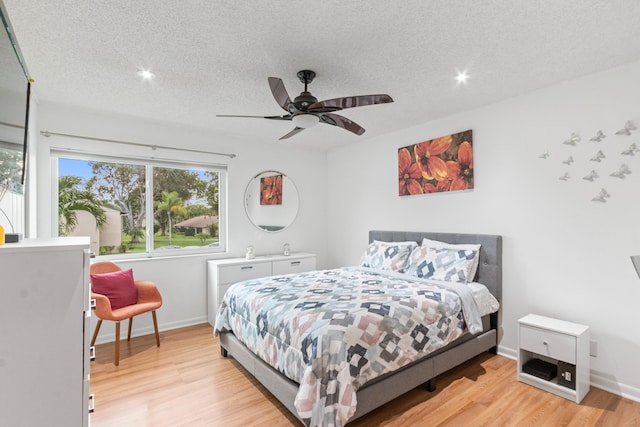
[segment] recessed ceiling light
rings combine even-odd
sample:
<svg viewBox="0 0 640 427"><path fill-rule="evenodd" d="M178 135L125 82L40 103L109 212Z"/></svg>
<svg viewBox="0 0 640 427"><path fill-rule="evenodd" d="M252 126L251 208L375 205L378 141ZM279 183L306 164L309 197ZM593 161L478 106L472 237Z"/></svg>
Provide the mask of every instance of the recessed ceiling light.
<svg viewBox="0 0 640 427"><path fill-rule="evenodd" d="M467 72L465 71L459 71L456 77L456 80L457 84L466 84L469 78L469 76Z"/></svg>
<svg viewBox="0 0 640 427"><path fill-rule="evenodd" d="M144 80L152 80L154 77L155 79L155 74L149 70L144 69L139 71L138 70L138 75Z"/></svg>

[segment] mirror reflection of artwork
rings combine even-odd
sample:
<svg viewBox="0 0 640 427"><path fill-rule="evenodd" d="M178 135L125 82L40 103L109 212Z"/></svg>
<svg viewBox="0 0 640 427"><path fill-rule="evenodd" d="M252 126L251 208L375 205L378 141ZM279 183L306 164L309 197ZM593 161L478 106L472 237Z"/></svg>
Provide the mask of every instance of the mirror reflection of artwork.
<svg viewBox="0 0 640 427"><path fill-rule="evenodd" d="M267 170L255 175L249 182L246 188L245 195L245 211L251 223L261 230L267 232L276 232L284 230L294 223L299 209L299 195L293 180L287 175L279 171ZM266 205L262 203L263 197L263 188L268 188L270 192L275 184L277 193L279 194L280 204ZM286 198L281 196L286 193ZM265 183L270 184L265 186Z"/></svg>
<svg viewBox="0 0 640 427"><path fill-rule="evenodd" d="M260 205L282 205L282 190L283 174L278 175L260 177Z"/></svg>

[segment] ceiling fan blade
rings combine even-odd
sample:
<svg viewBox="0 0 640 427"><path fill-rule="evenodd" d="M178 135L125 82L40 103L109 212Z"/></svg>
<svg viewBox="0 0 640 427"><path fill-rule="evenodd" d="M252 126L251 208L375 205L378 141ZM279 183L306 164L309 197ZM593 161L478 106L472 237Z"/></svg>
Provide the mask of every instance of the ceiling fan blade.
<svg viewBox="0 0 640 427"><path fill-rule="evenodd" d="M285 115L279 116L263 116L241 115L216 115L216 117L222 117L241 118L259 118L277 120L291 120L292 116L289 114Z"/></svg>
<svg viewBox="0 0 640 427"><path fill-rule="evenodd" d="M362 135L366 130L358 124L345 117L336 114L326 113L320 116L321 122L342 128L358 135Z"/></svg>
<svg viewBox="0 0 640 427"><path fill-rule="evenodd" d="M298 133L304 130L305 130L305 128L299 127L295 127L294 129L280 138L278 139L281 140L286 139L297 134Z"/></svg>
<svg viewBox="0 0 640 427"><path fill-rule="evenodd" d="M384 94L377 94L373 95L352 96L332 99L316 102L308 107L307 111L312 112L319 113L337 111L344 109L393 102L391 96Z"/></svg>
<svg viewBox="0 0 640 427"><path fill-rule="evenodd" d="M287 92L281 79L274 77L269 77L268 80L271 91L275 99L279 106L286 111L289 111L288 107L291 102L290 98Z"/></svg>

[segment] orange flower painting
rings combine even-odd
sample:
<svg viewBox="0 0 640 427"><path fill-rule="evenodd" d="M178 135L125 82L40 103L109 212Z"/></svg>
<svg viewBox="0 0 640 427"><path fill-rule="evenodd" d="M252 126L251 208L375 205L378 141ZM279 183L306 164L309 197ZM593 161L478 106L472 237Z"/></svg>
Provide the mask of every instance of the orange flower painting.
<svg viewBox="0 0 640 427"><path fill-rule="evenodd" d="M474 189L473 164L472 129L459 133L421 142L398 149L398 164L399 196Z"/></svg>
<svg viewBox="0 0 640 427"><path fill-rule="evenodd" d="M260 205L282 205L282 184L283 174L268 176L260 178Z"/></svg>

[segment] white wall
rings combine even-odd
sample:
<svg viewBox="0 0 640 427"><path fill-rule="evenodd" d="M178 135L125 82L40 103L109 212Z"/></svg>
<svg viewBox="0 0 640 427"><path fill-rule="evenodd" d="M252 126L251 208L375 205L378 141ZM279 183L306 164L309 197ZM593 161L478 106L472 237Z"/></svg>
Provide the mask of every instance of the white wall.
<svg viewBox="0 0 640 427"><path fill-rule="evenodd" d="M504 295L500 352L515 357L517 319L531 312L590 325L592 338L597 342L597 357L591 357L592 379L597 386L640 400L640 370L637 366L640 344L637 313L640 296L640 283L628 256L640 253L640 153L627 157L620 154L633 142L640 148L640 130L630 136L615 136L628 119L639 125L640 62L565 83L489 106L431 122L393 134L332 149L328 155L328 206L342 207L328 212L329 267L357 263L367 243L368 229L458 232L501 234L504 238ZM406 197L398 197L397 152L399 147L468 129L473 131L475 189L471 191ZM632 173L622 180L608 176L623 164L627 163ZM611 195L605 204L590 201L604 187ZM583 138L575 147L562 144L575 131ZM600 143L588 141L600 128L608 136ZM582 179L594 168L601 177L593 183ZM599 163L588 160L601 149L608 158ZM565 182L558 178L568 170L572 178ZM561 163L571 155L576 162L569 166ZM546 151L551 155L545 160L538 157Z"/></svg>
<svg viewBox="0 0 640 427"><path fill-rule="evenodd" d="M243 256L248 245L253 245L257 254L281 253L284 243L290 243L292 252L309 252L318 254L318 267L325 265L327 217L326 196L326 153L300 148L292 144L275 145L268 141L240 142L229 136L214 135L201 130L107 114L42 103L38 108L39 130L155 145L233 153L238 156L233 159L212 155L193 154L159 149L153 151L153 155L180 160L193 160L207 162L220 162L228 164L228 203L227 210L228 252L217 255L130 260L118 262L123 268L133 267L135 277L155 281L163 295L164 305L157 313L161 330L205 322L207 294L206 259ZM266 233L253 226L246 217L243 205L245 187L256 174L264 170L279 170L290 177L299 191L300 205L298 216L292 226L282 232ZM49 155L51 147L74 147L91 152L108 153L121 156L140 154L149 155L151 150L147 149L53 136L48 138L38 134L38 221L39 237L48 237L52 231L51 198L51 177ZM134 336L151 332L151 316L142 316L134 322ZM113 340L114 328L106 325L99 342Z"/></svg>

